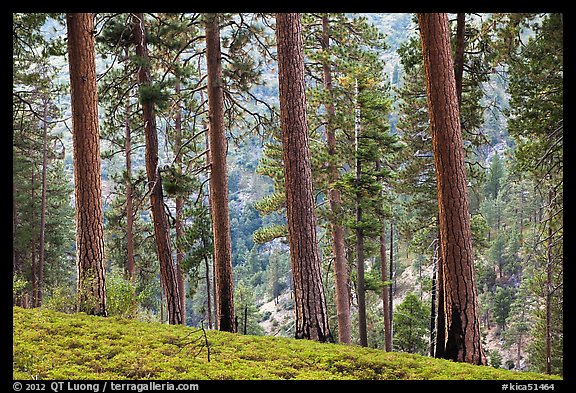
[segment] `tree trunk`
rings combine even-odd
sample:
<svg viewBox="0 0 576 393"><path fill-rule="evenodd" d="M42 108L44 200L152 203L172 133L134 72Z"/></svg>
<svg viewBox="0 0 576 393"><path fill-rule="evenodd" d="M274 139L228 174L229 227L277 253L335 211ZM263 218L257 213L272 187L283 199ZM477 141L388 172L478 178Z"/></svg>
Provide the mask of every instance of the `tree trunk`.
<svg viewBox="0 0 576 393"><path fill-rule="evenodd" d="M175 216L176 238L176 267L178 287L180 296L180 300L182 312L182 324L186 326L186 300L185 283L182 265L185 255L182 244L183 232L183 217L184 199L182 195L178 192L176 196L176 209ZM178 99L177 106L177 110L175 120L175 139L174 146L176 171L178 176L182 176L182 156L181 152L182 142L182 136L181 115L180 102ZM178 79L174 90L178 98L180 95L180 80Z"/></svg>
<svg viewBox="0 0 576 393"><path fill-rule="evenodd" d="M437 313L436 318L435 349L434 356L438 358L444 358L445 348L446 327L445 306L444 273L442 252L441 248L442 244L439 220L439 216L437 216L437 236L438 242L437 249L438 247L436 264L437 272L436 283L437 287L436 310Z"/></svg>
<svg viewBox="0 0 576 393"><path fill-rule="evenodd" d="M436 306L437 292L437 274L438 266L437 262L438 248L439 246L437 241L433 254L432 261L433 267L432 278L431 301L431 307L430 330L430 335L429 356L434 357L435 355L436 329L436 320L437 310Z"/></svg>
<svg viewBox="0 0 576 393"><path fill-rule="evenodd" d="M161 281L164 289L167 305L168 320L169 324L181 324L183 320L176 270L172 258L170 242L170 234L167 216L164 210L164 200L158 155L158 140L153 102L146 99L141 102L142 107L146 150L146 168L149 190L157 256L159 260ZM140 57L141 61L138 71L138 81L140 88L150 88L152 84L143 13L132 13L134 37L136 48L136 54Z"/></svg>
<svg viewBox="0 0 576 393"><path fill-rule="evenodd" d="M13 274L19 277L22 272L20 257L16 246L16 242L18 226L18 213L16 199L16 184L13 180L12 186L13 192L12 202L13 201L13 256ZM20 298L13 298L13 304L22 307L22 303L23 295L21 295Z"/></svg>
<svg viewBox="0 0 576 393"><path fill-rule="evenodd" d="M43 153L42 168L41 191L41 206L40 229L39 252L38 275L37 294L35 307L39 307L42 305L43 295L44 270L45 252L45 234L46 220L47 198L47 176L48 154L48 99L44 97L43 104Z"/></svg>
<svg viewBox="0 0 576 393"><path fill-rule="evenodd" d="M546 321L545 338L545 354L546 374L552 374L552 347L551 343L552 333L552 288L553 284L552 267L553 261L552 250L553 244L552 217L549 217L547 224L547 244L546 279L545 304ZM549 193L549 202L548 200L549 209L552 210L551 206L554 199L554 192L552 189Z"/></svg>
<svg viewBox="0 0 576 393"><path fill-rule="evenodd" d="M366 308L365 293L364 260L364 237L362 223L363 218L362 214L360 184L361 184L361 161L359 155L359 148L361 133L361 115L358 100L359 93L358 88L358 82L356 78L355 85L355 141L356 163L356 185L357 189L356 194L356 243L357 265L357 292L358 314L359 340L361 346L367 346Z"/></svg>
<svg viewBox="0 0 576 393"><path fill-rule="evenodd" d="M98 120L98 103L96 77L94 42L94 15L90 13L66 13L68 36L68 47L73 136L74 160L76 239L78 310L90 314L106 316L105 272L104 259L104 239L101 190L101 165Z"/></svg>
<svg viewBox="0 0 576 393"><path fill-rule="evenodd" d="M341 206L342 202L340 192L337 188L332 186L339 178L338 169L334 162L329 163L330 188L328 191L330 207L333 218L331 225L332 245L334 257L335 283L335 296L338 325L338 337L340 343L349 344L351 341L351 330L350 307L347 284L347 268L345 256L345 251L344 230L339 221ZM323 79L324 87L327 91L329 96L329 101L325 104L327 114L326 135L328 147L328 152L332 157L336 157L336 141L334 125L335 111L335 107L332 101L333 97L332 75L329 61L323 61ZM328 52L330 47L329 40L330 34L328 17L325 14L322 18L322 49Z"/></svg>
<svg viewBox="0 0 576 393"><path fill-rule="evenodd" d="M394 272L393 245L393 223L391 220L390 225L390 250L389 275L391 283L389 287L389 312L390 316L389 317L392 322L393 321L393 295L394 289L392 285L392 281L396 282L395 281ZM390 333L390 344L393 348L393 330L394 328L392 323L389 325L391 326Z"/></svg>
<svg viewBox="0 0 576 393"><path fill-rule="evenodd" d="M134 234L133 190L132 185L131 134L131 130L129 116L129 104L126 105L125 124L125 152L126 174L125 182L126 192L126 229L127 251L127 256L126 269L129 280L134 283L135 281L135 257Z"/></svg>
<svg viewBox="0 0 576 393"><path fill-rule="evenodd" d="M205 268L206 291L207 295L207 306L208 328L212 330L212 312L211 307L212 309L210 282L210 270L208 258L207 256L204 256Z"/></svg>
<svg viewBox="0 0 576 393"><path fill-rule="evenodd" d="M465 36L465 13L458 13L457 16L456 46L455 63L455 78L457 97L459 105L461 105L462 97L463 76L464 62Z"/></svg>
<svg viewBox="0 0 576 393"><path fill-rule="evenodd" d="M227 147L227 142L224 131L224 113L222 67L220 39L219 14L207 14L205 19L206 37L206 53L208 80L209 130L211 161L210 192L214 242L214 263L216 274L216 298L218 325L220 331L236 332L237 328L235 323L234 312L231 244L228 199L228 180L226 159Z"/></svg>
<svg viewBox="0 0 576 393"><path fill-rule="evenodd" d="M384 317L384 345L385 351L389 352L392 351L392 341L391 322L389 290L389 285L385 284L382 288L383 315ZM381 269L381 278L382 282L386 282L389 280L387 270L387 261L385 225L382 221L382 228L380 236L380 247Z"/></svg>
<svg viewBox="0 0 576 393"><path fill-rule="evenodd" d="M280 117L282 136L283 157L287 206L288 235L292 268L296 319L295 326L295 337L317 340L322 342L334 340L329 329L325 297L321 274L321 266L317 240L311 169L308 144L308 131L306 117L306 105L303 52L300 15L292 13L280 13L276 15L279 81Z"/></svg>
<svg viewBox="0 0 576 393"><path fill-rule="evenodd" d="M30 241L31 254L32 280L31 307L36 307L37 299L37 287L38 283L37 264L37 254L36 256L37 240L35 230L35 228L32 228L32 235ZM32 205L31 218L31 222L34 223L36 219L34 202L36 197L35 188L35 167L33 164L32 168L31 185L31 201Z"/></svg>
<svg viewBox="0 0 576 393"><path fill-rule="evenodd" d="M471 240L470 221L468 210L466 170L463 153L463 147L453 65L450 47L450 34L447 15L438 13L419 13L418 17L421 36L427 86L432 142L436 169L444 282L444 304L446 321L444 357L451 360L476 364L486 364L486 359L482 350Z"/></svg>

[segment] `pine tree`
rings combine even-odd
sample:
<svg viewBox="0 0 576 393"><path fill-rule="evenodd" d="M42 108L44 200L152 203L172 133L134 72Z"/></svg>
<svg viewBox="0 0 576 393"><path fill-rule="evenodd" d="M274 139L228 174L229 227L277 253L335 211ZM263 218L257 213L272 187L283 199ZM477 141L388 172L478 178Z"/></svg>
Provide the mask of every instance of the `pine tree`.
<svg viewBox="0 0 576 393"><path fill-rule="evenodd" d="M76 233L78 309L85 313L106 316L106 308L103 219L102 214L99 131L94 41L94 15L87 13L68 13L66 17L68 33L68 48L71 96L74 155L74 163L76 218Z"/></svg>
<svg viewBox="0 0 576 393"><path fill-rule="evenodd" d="M137 55L140 59L141 63L138 70L138 80L146 144L146 167L154 227L157 254L160 265L160 273L162 285L165 292L168 309L168 320L170 324L182 324L182 305L178 286L176 273L172 258L169 227L164 207L164 199L162 185L162 179L158 163L158 139L154 109L154 98L156 94L152 83L146 37L144 13L138 14L132 14L133 28L133 36Z"/></svg>
<svg viewBox="0 0 576 393"><path fill-rule="evenodd" d="M235 324L234 311L230 230L228 200L228 179L226 161L227 144L224 133L224 119L222 67L221 59L219 14L210 14L205 16L206 30L206 54L208 74L208 93L210 149L211 162L210 191L214 240L214 262L216 274L217 314L219 330L236 332L237 328Z"/></svg>
<svg viewBox="0 0 576 393"><path fill-rule="evenodd" d="M282 135L288 227L293 276L296 317L295 334L296 338L314 339L322 342L333 340L328 324L327 313L321 274L321 267L316 238L316 219L313 207L314 203L312 192L312 177L308 145L308 137L306 117L306 101L304 77L304 66L301 31L301 18L299 14L276 14L279 76L280 115Z"/></svg>
<svg viewBox="0 0 576 393"><path fill-rule="evenodd" d="M427 85L432 142L436 167L443 270L444 301L446 313L445 348L444 357L458 361L480 364L485 364L486 360L481 347L475 283L472 256L470 224L467 202L467 185L463 154L463 148L452 58L447 14L418 14L422 43Z"/></svg>

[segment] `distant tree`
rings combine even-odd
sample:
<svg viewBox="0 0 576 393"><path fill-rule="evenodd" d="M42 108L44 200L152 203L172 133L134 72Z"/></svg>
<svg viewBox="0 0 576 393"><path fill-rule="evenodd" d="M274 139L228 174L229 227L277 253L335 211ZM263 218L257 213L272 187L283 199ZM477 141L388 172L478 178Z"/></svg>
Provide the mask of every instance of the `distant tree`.
<svg viewBox="0 0 576 393"><path fill-rule="evenodd" d="M102 192L100 168L100 146L98 122L98 106L94 43L94 15L89 13L67 13L66 18L68 33L68 51L71 97L74 156L76 227L78 310L90 314L106 316L106 299L102 202L101 196Z"/></svg>
<svg viewBox="0 0 576 393"><path fill-rule="evenodd" d="M295 334L296 338L304 338L322 341L333 341L328 322L326 304L321 274L321 265L316 236L316 219L314 211L314 201L312 191L312 177L308 144L308 130L306 118L306 104L301 22L299 14L276 13L279 76L280 116L284 165L288 226L288 235L292 265L295 307L296 311Z"/></svg>
<svg viewBox="0 0 576 393"><path fill-rule="evenodd" d="M398 350L411 353L426 354L428 349L428 339L427 341L429 311L427 307L422 303L418 295L413 292L409 292L406 296L403 302L398 305L394 313L393 321L394 325L394 345Z"/></svg>

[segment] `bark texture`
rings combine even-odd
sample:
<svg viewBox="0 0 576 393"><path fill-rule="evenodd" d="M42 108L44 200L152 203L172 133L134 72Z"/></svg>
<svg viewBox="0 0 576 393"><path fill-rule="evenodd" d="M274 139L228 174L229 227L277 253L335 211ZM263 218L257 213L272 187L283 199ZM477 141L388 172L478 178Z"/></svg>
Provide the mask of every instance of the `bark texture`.
<svg viewBox="0 0 576 393"><path fill-rule="evenodd" d="M234 311L232 261L229 214L228 197L228 180L226 159L227 147L227 142L224 131L224 106L219 18L219 14L207 14L205 18L206 38L207 77L208 89L210 156L211 160L210 191L214 244L215 287L218 327L220 331L237 332L237 327L235 322Z"/></svg>
<svg viewBox="0 0 576 393"><path fill-rule="evenodd" d="M324 291L322 283L320 258L317 246L316 223L308 142L308 132L306 118L306 103L304 73L304 62L302 44L300 15L292 13L276 13L279 80L280 110L287 209L288 233L290 248L296 317L295 330L295 337L317 340L323 342L333 340L329 329Z"/></svg>
<svg viewBox="0 0 576 393"><path fill-rule="evenodd" d="M106 308L103 222L101 192L101 167L98 120L98 108L94 42L94 15L90 13L67 13L66 17L68 34L68 47L72 118L74 161L76 241L77 284L78 296L78 310L89 314L106 316Z"/></svg>
<svg viewBox="0 0 576 393"><path fill-rule="evenodd" d="M444 291L445 343L444 358L475 364L485 364L486 360L481 345L480 329L471 239L470 220L468 211L466 170L464 161L459 109L450 44L450 33L447 15L443 13L419 13L418 18L422 43L427 86L432 142L436 170L439 211L439 220Z"/></svg>
<svg viewBox="0 0 576 393"><path fill-rule="evenodd" d="M170 234L167 216L164 210L164 200L158 155L158 140L153 102L143 98L142 107L145 138L145 148L146 168L150 199L157 255L160 265L161 281L166 297L169 324L182 324L183 316L177 279L176 269L173 263L170 242ZM138 71L138 81L141 90L151 86L151 78L144 20L144 15L140 13L132 13L134 38L136 47L136 54L141 58L141 64Z"/></svg>
<svg viewBox="0 0 576 393"><path fill-rule="evenodd" d="M328 192L330 209L334 218L331 224L332 245L334 257L335 281L335 296L338 325L338 337L340 343L349 344L351 340L350 303L347 284L348 278L345 254L344 227L338 221L341 211L341 206L342 202L340 192L337 188L330 186ZM328 148L328 152L332 157L336 156L336 139L334 126L335 112L335 107L332 101L333 93L332 76L331 67L327 60L323 62L323 84L329 95L329 101L325 104L327 114L326 133ZM322 42L321 44L323 51L329 51L330 47L330 33L328 16L324 15L322 18ZM328 172L329 170L330 181L331 185L339 179L338 168L333 162L330 162Z"/></svg>

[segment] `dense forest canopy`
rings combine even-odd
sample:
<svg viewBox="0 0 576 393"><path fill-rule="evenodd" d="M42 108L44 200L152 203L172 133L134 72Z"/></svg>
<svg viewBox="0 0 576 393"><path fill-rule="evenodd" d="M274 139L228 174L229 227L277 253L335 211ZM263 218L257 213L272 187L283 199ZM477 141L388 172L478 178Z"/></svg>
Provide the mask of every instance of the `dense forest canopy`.
<svg viewBox="0 0 576 393"><path fill-rule="evenodd" d="M563 375L563 15L552 13L431 14L99 13L93 14L13 13L13 305L197 326L249 335L278 335L413 353L502 368Z"/></svg>

